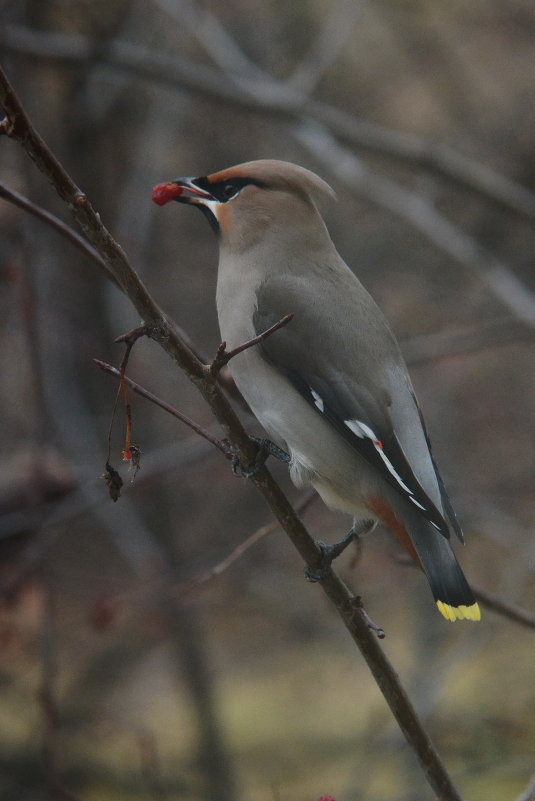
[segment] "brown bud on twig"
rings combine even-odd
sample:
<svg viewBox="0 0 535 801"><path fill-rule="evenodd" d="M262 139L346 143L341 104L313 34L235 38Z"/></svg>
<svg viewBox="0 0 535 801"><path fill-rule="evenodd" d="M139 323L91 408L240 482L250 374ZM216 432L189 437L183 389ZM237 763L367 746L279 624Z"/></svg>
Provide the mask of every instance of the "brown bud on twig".
<svg viewBox="0 0 535 801"><path fill-rule="evenodd" d="M109 462L106 462L106 471L102 477L106 481L111 499L116 502L120 496L120 492L123 485L123 481L117 470L111 466Z"/></svg>

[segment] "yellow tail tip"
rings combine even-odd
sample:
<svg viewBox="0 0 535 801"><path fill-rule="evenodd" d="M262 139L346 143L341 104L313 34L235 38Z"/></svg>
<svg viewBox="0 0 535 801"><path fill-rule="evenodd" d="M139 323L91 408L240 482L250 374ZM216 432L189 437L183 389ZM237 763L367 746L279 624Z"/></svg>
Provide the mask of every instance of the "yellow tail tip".
<svg viewBox="0 0 535 801"><path fill-rule="evenodd" d="M443 617L452 622L459 620L466 619L464 620L479 621L481 618L481 613L477 602L469 606L463 605L456 607L449 605L442 601L437 601L437 606Z"/></svg>

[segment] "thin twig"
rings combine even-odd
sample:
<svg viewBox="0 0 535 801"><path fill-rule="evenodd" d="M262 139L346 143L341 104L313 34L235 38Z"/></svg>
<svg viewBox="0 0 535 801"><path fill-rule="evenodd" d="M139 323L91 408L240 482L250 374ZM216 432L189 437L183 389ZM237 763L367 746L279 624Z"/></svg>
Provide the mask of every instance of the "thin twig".
<svg viewBox="0 0 535 801"><path fill-rule="evenodd" d="M535 338L535 328L527 325L511 316L496 320L481 322L476 326L465 327L422 335L417 335L400 342L401 347L405 360L411 367L431 362L468 355L499 347L531 341Z"/></svg>
<svg viewBox="0 0 535 801"><path fill-rule="evenodd" d="M368 3L368 0L340 0L334 10L330 3L325 6L326 20L320 25L318 34L309 51L293 70L292 74L284 83L308 96L310 96L326 72L336 61L340 53L351 37L357 20Z"/></svg>
<svg viewBox="0 0 535 801"><path fill-rule="evenodd" d="M235 445L238 457L243 465L254 464L258 448L250 439L232 408L202 364L179 337L175 328L151 297L126 258L125 254L104 226L89 202L36 132L6 76L0 68L0 101L9 117L9 133L26 151L55 187L92 243L97 248L146 324L150 326L150 334L180 366L210 405L216 418ZM320 585L333 603L348 631L359 648L402 731L418 758L429 783L442 801L461 801L461 798L420 720L395 671L370 629L363 612L352 604L353 595L332 569ZM297 550L307 564L317 564L321 551L264 465L260 465L250 479L262 494Z"/></svg>
<svg viewBox="0 0 535 801"><path fill-rule="evenodd" d="M535 613L520 606L506 601L478 586L472 585L472 590L477 600L484 606L526 627L535 629Z"/></svg>
<svg viewBox="0 0 535 801"><path fill-rule="evenodd" d="M133 348L138 339L149 334L149 329L144 324L116 338L115 342L126 344L125 352L119 368L120 380L115 401L108 439L108 463L111 449L111 437L113 421L120 393L122 391L124 397L126 418L125 443L122 454L125 461L129 461L134 471L133 476L135 477L139 469L141 452L138 446L132 443L132 415L131 406L129 401L128 384L125 379L125 373L130 357Z"/></svg>
<svg viewBox="0 0 535 801"><path fill-rule="evenodd" d="M363 607L361 598L357 595L353 600L354 607L362 609L364 615L369 629L375 633L379 639L384 639L386 635L384 629L375 623L367 612Z"/></svg>
<svg viewBox="0 0 535 801"><path fill-rule="evenodd" d="M230 459L234 457L235 453L231 447L224 441L216 438L190 418L185 415L125 375L122 380L135 392L161 408L182 422L221 451L226 457ZM101 360L94 358L93 361L100 369L121 379L121 370Z"/></svg>
<svg viewBox="0 0 535 801"><path fill-rule="evenodd" d="M471 582L471 588L476 599L485 607L504 616L505 617L530 629L535 628L535 614L529 610L516 604L511 603L504 600ZM405 552L396 554L396 562L407 567L416 568L418 567L412 557Z"/></svg>
<svg viewBox="0 0 535 801"><path fill-rule="evenodd" d="M535 327L535 295L507 266L441 213L427 197L369 169L364 162L340 144L324 126L305 122L294 134L305 148L325 165L342 185L355 193L362 194L369 200L407 221L438 248L449 255L456 262L473 273L518 319L531 326Z"/></svg>
<svg viewBox="0 0 535 801"><path fill-rule="evenodd" d="M237 546L222 560L212 567L196 577L187 582L180 584L177 591L176 597L181 599L188 595L193 591L212 581L226 571L229 567L246 553L253 546L269 534L280 529L280 522L275 519L259 528ZM296 513L302 514L315 499L317 495L315 491L310 491L294 506Z"/></svg>
<svg viewBox="0 0 535 801"><path fill-rule="evenodd" d="M114 275L96 249L91 246L85 239L55 216L16 191L10 189L0 183L0 197L31 214L47 224L78 248L104 270L107 277L121 290L120 286ZM218 373L218 381L228 393L232 397L240 403L244 408L248 408L246 403L236 386L231 375L228 370L223 370ZM176 326L177 333L197 359L204 363L206 359L193 342L187 333L181 327ZM116 341L122 341L120 337Z"/></svg>
<svg viewBox="0 0 535 801"><path fill-rule="evenodd" d="M62 236L73 244L89 258L105 271L107 277L117 285L115 277L109 269L97 250L90 245L86 240L57 217L40 206L34 203L21 194L0 183L0 197L29 213L47 224L58 232Z"/></svg>
<svg viewBox="0 0 535 801"><path fill-rule="evenodd" d="M141 325L124 334L120 335L114 339L116 343L126 343L127 347L127 350L121 366L126 368L129 355L132 347L138 339L144 336L147 336L149 332L145 325Z"/></svg>
<svg viewBox="0 0 535 801"><path fill-rule="evenodd" d="M210 366L210 373L215 377L224 366L233 358L244 351L261 343L278 330L288 324L293 318L295 314L291 313L286 315L280 320L262 333L242 344L230 351L226 351L226 342L221 343L218 349L216 356Z"/></svg>

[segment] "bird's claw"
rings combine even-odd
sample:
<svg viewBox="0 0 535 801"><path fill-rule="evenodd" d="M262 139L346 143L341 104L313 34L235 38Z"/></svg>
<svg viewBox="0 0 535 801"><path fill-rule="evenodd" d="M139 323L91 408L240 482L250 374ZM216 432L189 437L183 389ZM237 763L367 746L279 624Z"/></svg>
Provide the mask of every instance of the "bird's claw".
<svg viewBox="0 0 535 801"><path fill-rule="evenodd" d="M255 437L249 437L258 445L258 450L254 460L248 467L248 469L244 469L241 464L240 458L237 454L232 458L231 465L232 472L236 477L249 479L255 476L270 455L286 463L290 461L290 457L284 450L268 439Z"/></svg>
<svg viewBox="0 0 535 801"><path fill-rule="evenodd" d="M263 454L264 461L270 456L271 456L284 463L288 463L292 460L289 454L271 440L267 438L263 438L252 436L251 439L259 446L259 454Z"/></svg>
<svg viewBox="0 0 535 801"><path fill-rule="evenodd" d="M317 541L316 544L320 552L317 563L314 565L307 564L305 567L305 578L311 582L318 582L324 580L331 572L332 563L347 547L354 539L355 533L352 528L349 533L339 542L332 544L327 544L321 541Z"/></svg>

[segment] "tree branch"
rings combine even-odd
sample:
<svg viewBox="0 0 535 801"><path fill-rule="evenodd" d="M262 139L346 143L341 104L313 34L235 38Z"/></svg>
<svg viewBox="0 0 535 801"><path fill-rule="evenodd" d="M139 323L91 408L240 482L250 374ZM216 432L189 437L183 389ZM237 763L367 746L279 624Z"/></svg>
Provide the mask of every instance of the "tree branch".
<svg viewBox="0 0 535 801"><path fill-rule="evenodd" d="M40 206L34 203L21 194L0 183L0 197L29 213L54 229L62 236L73 244L89 258L105 271L107 277L117 285L116 279L96 249L91 246L86 240L57 217Z"/></svg>
<svg viewBox="0 0 535 801"><path fill-rule="evenodd" d="M103 269L107 277L116 285L118 289L122 289L115 276L110 270L96 249L91 246L85 239L55 216L16 191L12 190L0 183L0 197L31 214L50 226L62 236L73 244ZM229 371L220 368L217 375L218 381L228 394L240 403L244 408L248 408L246 403L236 386ZM202 362L206 361L189 336L183 329L175 324L176 330L180 337L194 355ZM7 125L4 133L7 133Z"/></svg>
<svg viewBox="0 0 535 801"><path fill-rule="evenodd" d="M0 99L9 118L8 134L19 142L67 204L76 220L114 274L149 329L151 335L180 366L210 405L215 416L235 446L243 466L254 463L257 448L247 435L235 413L204 366L179 337L174 326L158 307L129 263L124 253L104 226L88 200L65 171L32 126L19 100L4 73L0 69ZM351 636L359 648L402 731L418 758L430 785L442 801L462 801L390 662L370 629L362 609L355 605L354 595L332 570L320 585L333 603ZM315 564L322 553L264 465L256 469L251 480L261 493L306 563Z"/></svg>
<svg viewBox="0 0 535 801"><path fill-rule="evenodd" d="M229 459L233 458L235 454L231 447L223 441L216 438L190 418L185 415L134 381L126 375L122 375L122 379L133 391L161 408L178 419L190 428L196 433L216 447ZM95 358L92 360L100 369L121 379L121 370L99 359Z"/></svg>
<svg viewBox="0 0 535 801"><path fill-rule="evenodd" d="M505 318L481 323L476 326L467 327L411 337L400 342L403 354L407 364L414 366L443 359L452 358L511 344L532 341L535 337L535 328L527 325L510 316Z"/></svg>
<svg viewBox="0 0 535 801"><path fill-rule="evenodd" d="M535 614L529 610L512 603L507 602L495 595L479 587L475 587L472 583L473 592L477 599L484 606L526 627L535 629Z"/></svg>
<svg viewBox="0 0 535 801"><path fill-rule="evenodd" d="M427 197L372 171L356 156L340 144L324 126L304 123L296 134L302 145L328 168L338 181L352 192L365 195L367 199L407 221L437 247L475 275L517 318L530 326L535 326L535 296L519 278L502 262L496 258L468 234L443 215Z"/></svg>
<svg viewBox="0 0 535 801"><path fill-rule="evenodd" d="M221 343L218 349L216 356L210 366L210 371L213 376L217 376L221 369L228 364L230 360L244 351L261 343L275 332L289 323L293 318L295 314L291 313L286 315L280 320L261 334L242 344L230 351L226 351L226 342Z"/></svg>
<svg viewBox="0 0 535 801"><path fill-rule="evenodd" d="M280 528L280 524L278 520L273 520L259 528L250 535L230 552L227 556L215 565L189 581L180 583L175 594L178 599L181 599L197 589L203 586L218 577L223 573L235 562L254 545L268 535ZM299 515L304 511L317 496L314 490L304 496L295 506L295 510Z"/></svg>
<svg viewBox="0 0 535 801"><path fill-rule="evenodd" d="M368 0L340 0L334 10L330 3L325 7L326 19L320 26L318 34L309 51L293 70L289 78L285 80L285 85L299 91L305 95L310 96L329 68L334 64L342 49L347 44L351 37L357 20L368 3Z"/></svg>

